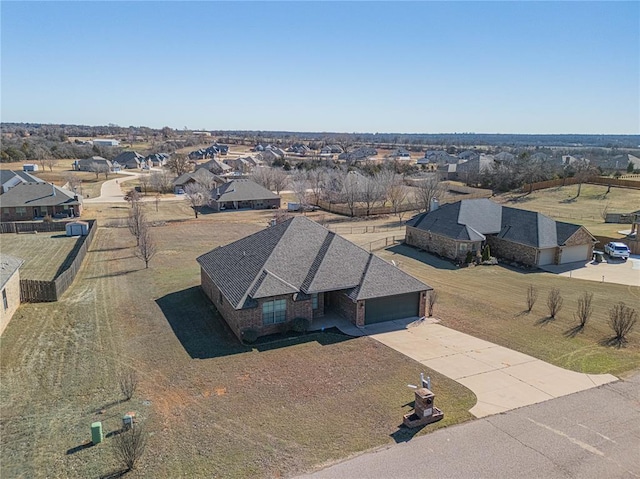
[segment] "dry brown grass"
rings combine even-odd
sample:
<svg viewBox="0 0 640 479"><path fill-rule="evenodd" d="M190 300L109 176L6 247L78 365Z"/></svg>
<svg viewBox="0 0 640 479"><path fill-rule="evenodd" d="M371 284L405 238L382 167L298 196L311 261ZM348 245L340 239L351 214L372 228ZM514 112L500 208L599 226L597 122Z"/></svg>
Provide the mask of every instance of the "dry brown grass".
<svg viewBox="0 0 640 479"><path fill-rule="evenodd" d="M90 439L90 423L100 419L107 434L120 428L122 414L133 409L151 434L147 450L134 477L276 477L293 475L318 464L339 459L362 450L410 438L397 429L414 395L405 385L414 382L425 367L368 338L349 340L334 334L308 335L298 340L246 348L237 342L199 289L199 271L195 256L263 228L265 212L205 215L201 218L152 228L160 250L148 269L131 254L135 241L125 228L100 228L75 282L58 303L22 305L0 339L0 371L2 375L2 471L8 477L97 477L118 469L107 443L93 447L84 446ZM469 419L475 397L466 388L427 370L437 388L439 406L447 412L444 420L421 431L425 432ZM122 404L116 374L126 368L134 369L141 380L134 398Z"/></svg>

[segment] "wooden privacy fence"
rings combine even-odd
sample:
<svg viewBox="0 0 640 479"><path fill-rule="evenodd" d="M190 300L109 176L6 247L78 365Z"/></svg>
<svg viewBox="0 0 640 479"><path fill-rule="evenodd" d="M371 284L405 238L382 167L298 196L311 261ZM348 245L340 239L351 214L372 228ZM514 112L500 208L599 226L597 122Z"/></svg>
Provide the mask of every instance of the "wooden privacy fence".
<svg viewBox="0 0 640 479"><path fill-rule="evenodd" d="M604 177L592 177L581 182L583 183L607 186L640 189L640 181L637 181L629 179L620 179ZM532 185L527 184L522 187L520 191L532 191L563 186L575 185L580 183L580 181L574 177L564 178L533 183Z"/></svg>
<svg viewBox="0 0 640 479"><path fill-rule="evenodd" d="M396 235L392 236L373 241L368 244L367 248L370 252L390 246L395 244L404 242L405 238L405 235Z"/></svg>
<svg viewBox="0 0 640 479"><path fill-rule="evenodd" d="M46 281L22 279L20 281L21 302L47 302L56 301L60 298L73 282L77 273L79 270L96 233L97 229L97 224L96 220L88 220L89 226L89 233L85 236L80 237L76 246L70 253L61 267L62 271L58 273L53 281Z"/></svg>
<svg viewBox="0 0 640 479"><path fill-rule="evenodd" d="M387 231L395 231L404 230L404 226L373 225L365 226L338 226L326 225L325 227L331 231L335 233L350 234L356 234L377 233Z"/></svg>
<svg viewBox="0 0 640 479"><path fill-rule="evenodd" d="M595 237L598 242L595 247L596 251L597 250L603 251L606 244L610 242L621 242L625 244L629 247L631 254L640 254L640 241L627 238L616 238L605 236L595 235Z"/></svg>
<svg viewBox="0 0 640 479"><path fill-rule="evenodd" d="M396 212L391 206L375 206L368 209L360 203L352 208L350 208L346 203L331 203L324 200L318 200L318 206L322 209L329 212L349 216L358 217L367 216L367 212L369 216L391 214L395 214ZM415 203L405 203L398 207L397 212L413 211L420 209L419 205Z"/></svg>
<svg viewBox="0 0 640 479"><path fill-rule="evenodd" d="M6 222L0 223L0 234L34 232L46 232L65 231L68 221L63 221L59 222Z"/></svg>

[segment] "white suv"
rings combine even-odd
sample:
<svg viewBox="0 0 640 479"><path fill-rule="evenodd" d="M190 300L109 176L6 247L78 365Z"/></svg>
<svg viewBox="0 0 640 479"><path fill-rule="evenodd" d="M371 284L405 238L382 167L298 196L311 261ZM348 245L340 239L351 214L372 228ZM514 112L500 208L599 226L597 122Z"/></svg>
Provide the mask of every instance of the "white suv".
<svg viewBox="0 0 640 479"><path fill-rule="evenodd" d="M627 260L630 255L630 251L627 245L623 243L619 242L611 242L605 245L605 252L609 257L614 258L621 258Z"/></svg>

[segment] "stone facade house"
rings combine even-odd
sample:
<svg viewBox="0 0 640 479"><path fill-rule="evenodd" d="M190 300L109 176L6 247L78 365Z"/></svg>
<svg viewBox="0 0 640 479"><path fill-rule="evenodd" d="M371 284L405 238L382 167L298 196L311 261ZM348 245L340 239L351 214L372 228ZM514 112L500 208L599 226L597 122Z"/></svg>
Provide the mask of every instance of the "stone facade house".
<svg viewBox="0 0 640 479"><path fill-rule="evenodd" d="M235 209L276 209L280 208L281 200L279 196L254 182L247 179L236 179L228 182L216 187L212 193L211 205L213 209L217 211Z"/></svg>
<svg viewBox="0 0 640 479"><path fill-rule="evenodd" d="M1 335L18 307L20 303L20 278L19 269L24 262L23 260L8 255L2 254L0 257L0 292L2 299L2 304L0 307L0 335Z"/></svg>
<svg viewBox="0 0 640 479"><path fill-rule="evenodd" d="M233 331L240 339L248 329L263 336L289 329L296 318L304 318L310 322L331 312L344 317L358 326L384 321L424 315L426 295L430 287L390 264L305 217L296 217L214 250L196 258L201 267L201 287Z"/></svg>
<svg viewBox="0 0 640 479"><path fill-rule="evenodd" d="M21 183L13 187L2 195L0 203L1 221L22 221L42 218L48 215L53 218L72 217L79 217L82 212L82 197L70 191L45 182L36 183Z"/></svg>
<svg viewBox="0 0 640 479"><path fill-rule="evenodd" d="M189 184L199 184L204 186L208 189L212 189L225 183L226 180L212 173L207 168L199 168L192 172L188 172L176 178L172 183L176 193L180 190L184 190Z"/></svg>
<svg viewBox="0 0 640 479"><path fill-rule="evenodd" d="M469 250L474 256L486 245L490 246L491 254L496 257L517 262L531 266L539 266L591 260L595 239L583 226L556 221L540 213L500 205L488 199L473 199L444 205L430 212L418 215L408 221L406 231L406 243L451 259L462 261L467 257Z"/></svg>

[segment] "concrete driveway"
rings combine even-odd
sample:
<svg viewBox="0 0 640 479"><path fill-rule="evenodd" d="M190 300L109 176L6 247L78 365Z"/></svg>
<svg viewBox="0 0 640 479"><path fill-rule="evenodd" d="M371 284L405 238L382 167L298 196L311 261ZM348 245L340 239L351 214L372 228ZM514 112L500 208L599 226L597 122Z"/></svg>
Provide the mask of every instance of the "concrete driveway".
<svg viewBox="0 0 640 479"><path fill-rule="evenodd" d="M605 257L604 261L600 263L592 262L585 263L583 262L569 263L561 265L550 265L540 267L545 271L567 277L607 283L614 283L635 286L640 286L640 255L632 255L627 261Z"/></svg>
<svg viewBox="0 0 640 479"><path fill-rule="evenodd" d="M477 417L484 417L596 387L617 380L615 376L609 374L595 375L579 373L563 369L535 358L445 327L435 322L400 320L367 326L364 330L367 335L436 371L462 384L472 390L477 395L477 404L469 411ZM436 395L438 385L432 384Z"/></svg>

